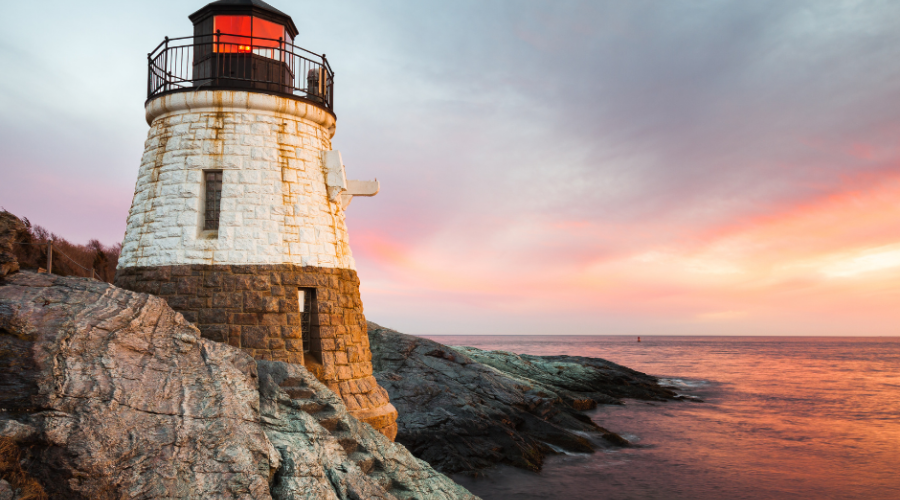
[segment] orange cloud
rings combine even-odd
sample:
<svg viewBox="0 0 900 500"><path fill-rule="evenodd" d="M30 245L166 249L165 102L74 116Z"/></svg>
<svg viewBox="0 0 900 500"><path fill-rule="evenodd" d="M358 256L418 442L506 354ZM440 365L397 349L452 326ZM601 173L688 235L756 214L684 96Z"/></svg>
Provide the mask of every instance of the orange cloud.
<svg viewBox="0 0 900 500"><path fill-rule="evenodd" d="M761 325L768 321L791 321L800 332L813 333L827 317L844 326L881 324L881 331L899 333L900 314L900 175L890 174L874 182L848 184L846 191L792 207L780 213L738 221L724 228L689 232L660 244L641 245L654 223L631 230L589 221L513 221L483 240L459 241L442 234L405 245L371 233L355 234L354 247L381 270L367 293L395 293L467 304L470 311L499 309L527 314L536 310L593 317L617 313L711 329L729 325ZM612 236L633 250L584 259L584 248Z"/></svg>

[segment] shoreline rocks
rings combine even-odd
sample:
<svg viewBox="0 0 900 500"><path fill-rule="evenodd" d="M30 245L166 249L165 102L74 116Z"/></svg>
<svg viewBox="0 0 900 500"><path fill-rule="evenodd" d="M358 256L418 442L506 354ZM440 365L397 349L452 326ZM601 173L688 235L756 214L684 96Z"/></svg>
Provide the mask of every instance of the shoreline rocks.
<svg viewBox="0 0 900 500"><path fill-rule="evenodd" d="M562 450L570 452L592 452L598 447L588 436L599 436L610 446L628 445L627 440L597 425L581 412L601 404L621 404L621 398L666 401L678 398L674 392L659 385L656 378L601 359L565 356L533 356L463 347L449 347L434 341L403 334L368 322L375 375L399 412L397 441L443 473L474 473L501 463L539 472L546 455Z"/></svg>
<svg viewBox="0 0 900 500"><path fill-rule="evenodd" d="M393 442L371 426L352 417L343 401L302 366L278 362L258 361L261 384L261 419L267 435L281 456L282 462L275 474L271 489L274 499L312 498L333 498L334 492L340 499L429 500L477 500L477 498L423 461L415 458L403 446Z"/></svg>
<svg viewBox="0 0 900 500"><path fill-rule="evenodd" d="M625 439L600 427L580 411L602 404L619 404L623 398L665 401L678 398L655 378L600 359L564 356L541 357L442 345L431 340L413 337L369 323L368 333L376 376L400 412L398 444L353 417L343 400L301 365L255 359L235 347L202 338L198 329L158 297L83 278L21 272L7 248L19 230L15 217L0 220L0 439L16 450L17 480L44 489L50 498L84 499L289 499L474 500L478 499L441 473L474 472L502 463L539 472L545 456L559 451L592 452L599 445L590 436L600 436L611 446L628 445ZM0 495L9 496L11 479L0 473Z"/></svg>
<svg viewBox="0 0 900 500"><path fill-rule="evenodd" d="M476 499L473 495L370 427L351 417L344 402L301 366L275 362L257 362L239 349L202 338L199 331L158 297L132 292L95 280L18 271L0 280L0 437L11 440L22 450L24 472L37 480L51 498L208 499L321 499Z"/></svg>

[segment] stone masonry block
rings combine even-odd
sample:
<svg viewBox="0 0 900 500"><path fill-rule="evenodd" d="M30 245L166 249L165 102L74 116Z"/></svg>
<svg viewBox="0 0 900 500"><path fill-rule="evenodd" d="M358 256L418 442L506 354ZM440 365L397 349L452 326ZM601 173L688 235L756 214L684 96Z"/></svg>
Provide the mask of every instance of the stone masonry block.
<svg viewBox="0 0 900 500"><path fill-rule="evenodd" d="M230 313L228 321L230 325L257 325L261 322L259 320L259 315L254 313Z"/></svg>
<svg viewBox="0 0 900 500"><path fill-rule="evenodd" d="M268 326L278 326L285 325L287 319L285 314L275 313L260 314L260 324Z"/></svg>
<svg viewBox="0 0 900 500"><path fill-rule="evenodd" d="M219 342L225 342L228 337L229 327L225 325L204 325L200 327L202 337Z"/></svg>
<svg viewBox="0 0 900 500"><path fill-rule="evenodd" d="M298 339L286 338L284 340L285 345L285 349L289 351L302 352L303 346L302 340Z"/></svg>
<svg viewBox="0 0 900 500"><path fill-rule="evenodd" d="M335 366L336 375L336 379L340 381L341 380L348 380L354 378L353 371L352 373L351 367L345 365L343 366Z"/></svg>
<svg viewBox="0 0 900 500"><path fill-rule="evenodd" d="M193 324L197 324L199 321L199 313L196 311L182 311L181 313L185 319L187 321Z"/></svg>
<svg viewBox="0 0 900 500"><path fill-rule="evenodd" d="M242 347L257 349L268 349L268 328L263 326L244 326L242 329L242 334L241 341Z"/></svg>
<svg viewBox="0 0 900 500"><path fill-rule="evenodd" d="M302 331L300 326L295 326L300 323L293 323L293 324L281 327L282 337L286 339L302 339Z"/></svg>
<svg viewBox="0 0 900 500"><path fill-rule="evenodd" d="M242 306L243 298L240 294L233 292L225 292L221 293L214 293L212 300L212 306L216 308L234 309Z"/></svg>
<svg viewBox="0 0 900 500"><path fill-rule="evenodd" d="M325 326L320 325L318 329L319 331L320 338L325 339L335 339L336 335L335 334L335 329L331 327Z"/></svg>
<svg viewBox="0 0 900 500"><path fill-rule="evenodd" d="M223 309L201 309L199 315L201 324L227 324L227 322L229 315L227 311Z"/></svg>
<svg viewBox="0 0 900 500"><path fill-rule="evenodd" d="M268 291L270 288L270 281L268 276L261 276L257 275L250 278L249 287L250 290L259 291Z"/></svg>

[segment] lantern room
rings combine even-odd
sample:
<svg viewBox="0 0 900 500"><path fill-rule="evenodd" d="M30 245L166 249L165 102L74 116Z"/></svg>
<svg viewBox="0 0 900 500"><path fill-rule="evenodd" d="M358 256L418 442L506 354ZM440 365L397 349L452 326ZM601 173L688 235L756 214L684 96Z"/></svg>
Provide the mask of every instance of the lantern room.
<svg viewBox="0 0 900 500"><path fill-rule="evenodd" d="M167 38L149 55L148 99L167 93L195 90L244 90L284 95L309 101L330 111L333 105L333 74L325 57L294 45L298 31L291 17L261 0L221 0L210 3L188 17L195 27L193 37Z"/></svg>
<svg viewBox="0 0 900 500"><path fill-rule="evenodd" d="M193 23L195 37L211 38L213 52L234 53L251 53L276 59L279 50L283 50L285 45L291 45L298 32L290 16L259 0L220 0L207 5L188 17Z"/></svg>
<svg viewBox="0 0 900 500"><path fill-rule="evenodd" d="M194 23L194 73L199 80L194 86L210 85L220 87L288 92L294 81L294 74L287 61L285 52L291 45L298 31L290 17L260 0L221 0L209 4L188 17Z"/></svg>

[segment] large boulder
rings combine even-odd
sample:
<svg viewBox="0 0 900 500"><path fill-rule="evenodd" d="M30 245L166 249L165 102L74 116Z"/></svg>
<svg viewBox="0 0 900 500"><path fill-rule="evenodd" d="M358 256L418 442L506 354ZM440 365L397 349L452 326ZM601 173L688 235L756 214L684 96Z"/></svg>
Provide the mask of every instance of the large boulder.
<svg viewBox="0 0 900 500"><path fill-rule="evenodd" d="M6 211L0 211L0 279L7 275L15 272L19 270L19 266L15 254L15 247L18 243L19 236L26 231L26 227L24 223L12 214Z"/></svg>
<svg viewBox="0 0 900 500"><path fill-rule="evenodd" d="M505 464L537 471L541 469L545 455L559 451L592 452L599 446L619 446L629 444L623 438L600 427L580 411L602 404L619 404L624 397L663 401L677 398L675 393L658 385L654 377L599 359L562 356L547 357L518 355L501 351L486 351L465 347L449 347L430 340L406 335L370 322L369 331L375 375L380 385L386 389L399 413L397 440L443 473L472 472L498 464ZM592 435L603 439L597 440L585 438Z"/></svg>
<svg viewBox="0 0 900 500"><path fill-rule="evenodd" d="M239 349L201 338L198 330L156 296L127 291L99 281L19 271L0 282L0 438L13 441L22 451L24 472L37 479L51 498L68 499L369 499L475 499L471 494L349 414L342 401L300 366L272 363L264 364L261 394L256 361Z"/></svg>
<svg viewBox="0 0 900 500"><path fill-rule="evenodd" d="M55 498L271 498L267 484L281 460L260 426L256 368L252 358L242 351L200 338L199 331L157 297L134 293L94 280L21 272L6 278L5 286L0 286L0 405L7 435L27 442L29 452L27 471Z"/></svg>

